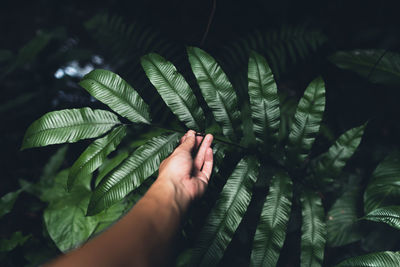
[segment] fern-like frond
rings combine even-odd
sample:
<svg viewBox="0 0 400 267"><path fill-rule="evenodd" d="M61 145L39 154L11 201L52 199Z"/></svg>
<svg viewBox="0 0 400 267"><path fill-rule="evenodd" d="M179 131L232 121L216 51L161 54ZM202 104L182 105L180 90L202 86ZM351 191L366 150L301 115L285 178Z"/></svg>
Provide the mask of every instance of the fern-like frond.
<svg viewBox="0 0 400 267"><path fill-rule="evenodd" d="M363 125L349 130L340 136L336 141L329 149L329 150L320 156L311 164L315 166L314 169L315 179L324 181L328 182L332 182L335 177L337 177L345 165L347 160L351 157L360 144L366 125Z"/></svg>
<svg viewBox="0 0 400 267"><path fill-rule="evenodd" d="M272 73L265 59L260 55L254 52L252 52L250 56L248 67L248 91L250 98L251 115L253 120L253 127L255 135L261 143L267 142L271 145L277 142L280 119L279 99L277 93L277 87Z"/></svg>
<svg viewBox="0 0 400 267"><path fill-rule="evenodd" d="M251 157L246 157L239 162L223 189L215 206L209 215L204 226L199 235L199 239L194 249L191 261L191 266L216 266L222 257L235 232L241 221L250 202L252 193L252 188L256 179L259 165L256 159Z"/></svg>
<svg viewBox="0 0 400 267"><path fill-rule="evenodd" d="M371 82L381 84L397 86L400 85L400 54L379 49L373 50L366 50L358 49L351 51L339 51L330 57L330 61L332 62L340 68L355 72L364 78L368 78Z"/></svg>
<svg viewBox="0 0 400 267"><path fill-rule="evenodd" d="M221 127L224 135L232 141L238 141L237 130L240 114L237 104L237 97L232 85L221 68L211 56L199 48L189 47L187 49L192 70L195 75L203 96L208 105L211 109L214 115L214 117Z"/></svg>
<svg viewBox="0 0 400 267"><path fill-rule="evenodd" d="M344 261L334 267L396 267L400 266L400 252L383 251L385 252L378 252L351 258Z"/></svg>
<svg viewBox="0 0 400 267"><path fill-rule="evenodd" d="M263 206L261 216L255 234L251 258L250 266L276 266L282 246L283 246L286 235L286 228L290 215L292 200L292 182L286 173L281 173L277 172L272 178L269 193Z"/></svg>
<svg viewBox="0 0 400 267"><path fill-rule="evenodd" d="M371 179L365 191L364 196L364 208L366 214L377 208L385 206L394 205L400 205L400 152L394 152L385 158L377 167L374 171L372 175Z"/></svg>
<svg viewBox="0 0 400 267"><path fill-rule="evenodd" d="M384 207L376 209L364 216L364 219L377 222L382 222L387 224L395 228L400 230L400 206L386 206L388 207Z"/></svg>
<svg viewBox="0 0 400 267"><path fill-rule="evenodd" d="M51 144L72 143L84 139L97 137L109 131L111 128L120 123L116 115L110 112L103 110L93 110L89 108L83 108L79 109L68 109L50 112L44 115L30 125L25 134L21 149L51 145Z"/></svg>
<svg viewBox="0 0 400 267"><path fill-rule="evenodd" d="M94 97L108 106L113 110L122 116L125 117L133 122L149 124L151 120L148 106L135 90L119 76L110 71L97 69L84 76L83 80L79 84L83 87Z"/></svg>
<svg viewBox="0 0 400 267"><path fill-rule="evenodd" d="M99 167L99 172L95 182L95 187L97 187L101 180L109 173L115 168L124 160L129 156L129 152L125 151L110 159L105 161L105 163Z"/></svg>
<svg viewBox="0 0 400 267"><path fill-rule="evenodd" d="M71 189L75 180L81 176L86 176L90 174L94 171L101 165L102 165L108 154L115 150L118 145L126 134L126 126L120 126L116 128L103 138L95 140L79 157L75 162L70 169L69 174L67 185L68 189Z"/></svg>
<svg viewBox="0 0 400 267"><path fill-rule="evenodd" d="M133 190L139 186L147 178L157 170L161 161L171 153L178 141L180 134L175 133L168 136L161 136L151 139L147 143L136 150L116 168L108 175L103 179L93 193L89 204L88 215L93 215L102 211L124 197Z"/></svg>
<svg viewBox="0 0 400 267"><path fill-rule="evenodd" d="M324 82L321 77L319 77L312 81L305 91L303 96L298 104L289 136L289 145L287 146L289 161L295 164L301 163L306 159L313 144L316 136L318 134L325 107L325 87Z"/></svg>
<svg viewBox="0 0 400 267"><path fill-rule="evenodd" d="M146 74L163 99L164 101L174 114L183 122L184 122L189 129L193 129L197 131L204 131L205 123L204 112L198 104L195 96L192 90L182 75L177 70L173 64L157 54L149 54L141 58L141 62Z"/></svg>
<svg viewBox="0 0 400 267"><path fill-rule="evenodd" d="M324 255L324 251L326 239L326 227L324 219L324 210L322 205L321 200L317 193L310 191L304 191L301 196L302 212L302 225L301 229L302 233L301 238L301 267L318 267L322 266Z"/></svg>

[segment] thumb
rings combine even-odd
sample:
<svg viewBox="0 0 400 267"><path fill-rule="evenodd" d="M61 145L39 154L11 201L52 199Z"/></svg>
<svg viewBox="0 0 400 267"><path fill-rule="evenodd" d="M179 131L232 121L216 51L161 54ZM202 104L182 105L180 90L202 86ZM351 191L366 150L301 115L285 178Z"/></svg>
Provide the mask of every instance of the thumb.
<svg viewBox="0 0 400 267"><path fill-rule="evenodd" d="M189 130L187 133L186 137L184 141L179 147L179 148L184 150L190 152L192 151L195 145L196 138L195 137L195 132L193 130Z"/></svg>

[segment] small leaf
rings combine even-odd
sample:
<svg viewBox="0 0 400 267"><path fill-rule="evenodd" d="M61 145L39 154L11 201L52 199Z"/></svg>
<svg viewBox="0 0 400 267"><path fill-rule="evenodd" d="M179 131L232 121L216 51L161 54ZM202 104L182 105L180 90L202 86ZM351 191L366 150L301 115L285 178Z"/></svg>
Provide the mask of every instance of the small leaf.
<svg viewBox="0 0 400 267"><path fill-rule="evenodd" d="M259 141L264 142L276 143L278 136L280 111L279 104L279 99L277 93L277 87L272 73L265 59L260 55L254 52L252 52L250 56L248 68L248 78L249 82L248 87L248 91L250 98L254 132Z"/></svg>
<svg viewBox="0 0 400 267"><path fill-rule="evenodd" d="M57 111L49 112L33 123L31 125L26 132L21 149L64 143L66 142L71 143L84 139L97 137L109 131L111 128L120 123L116 115L110 112L103 110L93 110L89 108L82 108L80 109L68 109Z"/></svg>
<svg viewBox="0 0 400 267"><path fill-rule="evenodd" d="M192 70L195 75L203 96L208 105L212 111L215 119L220 125L225 136L234 142L238 139L235 133L239 123L240 113L237 104L237 97L232 85L221 68L211 56L199 48L188 47L187 50Z"/></svg>
<svg viewBox="0 0 400 267"><path fill-rule="evenodd" d="M334 267L396 267L400 266L400 252L383 251L385 252L378 252L351 258L344 261Z"/></svg>
<svg viewBox="0 0 400 267"><path fill-rule="evenodd" d="M271 178L272 179L268 195L262 209L261 217L256 230L251 257L250 266L276 266L282 246L283 246L286 235L286 228L290 215L292 200L292 182L286 173L278 173Z"/></svg>
<svg viewBox="0 0 400 267"><path fill-rule="evenodd" d="M294 119L289 136L288 154L289 160L295 163L300 163L305 160L314 142L315 138L319 131L320 125L325 107L325 86L323 80L319 77L310 83L306 90L297 107Z"/></svg>
<svg viewBox="0 0 400 267"><path fill-rule="evenodd" d="M385 158L377 167L374 171L367 187L364 194L364 208L366 214L377 208L385 206L394 205L400 205L400 152L394 152Z"/></svg>
<svg viewBox="0 0 400 267"><path fill-rule="evenodd" d="M246 157L240 161L225 185L221 193L217 202L208 217L204 226L199 235L199 239L193 252L193 256L191 262L191 266L216 266L222 257L245 213L250 202L253 188L258 172L258 163L256 159L251 157Z"/></svg>
<svg viewBox="0 0 400 267"><path fill-rule="evenodd" d="M301 197L302 209L302 220L303 220L301 229L302 233L301 238L301 266L311 266L315 267L322 266L324 255L324 251L326 239L326 226L324 220L324 210L322 206L320 197L314 192L310 191L303 192Z"/></svg>
<svg viewBox="0 0 400 267"><path fill-rule="evenodd" d="M99 168L99 173L96 179L95 186L96 188L103 178L115 168L124 160L129 156L129 153L127 152L122 152L113 158L109 160Z"/></svg>
<svg viewBox="0 0 400 267"><path fill-rule="evenodd" d="M387 224L395 228L400 230L400 206L386 206L388 207L379 208L372 211L365 216L364 215L364 219L377 222L382 222Z"/></svg>
<svg viewBox="0 0 400 267"><path fill-rule="evenodd" d="M360 191L357 187L345 192L340 198L338 198L329 211L327 215L327 242L328 246L332 247L336 247L346 245L357 241L361 239L362 235L358 221L359 214L362 213L362 208L358 204L361 195Z"/></svg>
<svg viewBox="0 0 400 267"><path fill-rule="evenodd" d="M14 204L22 190L21 189L13 192L10 192L6 194L0 198L0 218L12 211Z"/></svg>
<svg viewBox="0 0 400 267"><path fill-rule="evenodd" d="M118 145L126 134L126 126L119 126L112 131L104 137L96 140L83 152L75 162L71 168L69 174L68 182L67 185L70 190L75 180L80 176L86 176L90 174L94 171L103 163L106 158L108 154L115 150Z"/></svg>
<svg viewBox="0 0 400 267"><path fill-rule="evenodd" d="M144 145L139 148L108 175L104 178L94 192L89 203L88 215L93 215L98 213L125 197L129 193L136 188L147 178L155 172L156 172L162 160L170 154L178 141L180 134L174 134L167 136L161 136L150 140Z"/></svg>
<svg viewBox="0 0 400 267"><path fill-rule="evenodd" d="M11 239L0 239L0 252L7 252L11 251L18 246L20 246L24 244L31 236L32 235L23 235L22 232L18 231L16 232L14 232L10 238Z"/></svg>
<svg viewBox="0 0 400 267"><path fill-rule="evenodd" d="M157 54L152 53L142 57L141 62L147 76L171 111L190 129L200 131L204 130L205 119L204 114L201 108L198 104L195 95L184 78L177 70L173 64Z"/></svg>
<svg viewBox="0 0 400 267"><path fill-rule="evenodd" d="M135 123L144 123L149 124L151 120L148 106L135 90L125 81L118 75L107 70L96 69L84 76L83 80L79 84L89 92L94 97L108 106L117 113Z"/></svg>
<svg viewBox="0 0 400 267"><path fill-rule="evenodd" d="M368 78L371 82L381 84L397 86L400 85L400 54L377 49L364 50L358 49L351 51L339 51L330 57L330 61L337 65L340 68L353 71L365 78Z"/></svg>
<svg viewBox="0 0 400 267"><path fill-rule="evenodd" d="M323 154L316 159L314 164L314 171L316 179L321 180L331 181L339 175L342 169L345 165L347 160L351 157L360 144L366 125L363 125L349 130L340 136L336 142L330 147L328 151Z"/></svg>

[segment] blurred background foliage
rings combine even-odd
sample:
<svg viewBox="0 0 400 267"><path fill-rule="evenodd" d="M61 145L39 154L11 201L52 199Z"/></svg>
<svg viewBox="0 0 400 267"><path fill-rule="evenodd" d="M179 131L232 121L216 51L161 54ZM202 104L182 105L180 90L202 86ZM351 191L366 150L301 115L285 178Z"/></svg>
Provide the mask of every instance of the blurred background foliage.
<svg viewBox="0 0 400 267"><path fill-rule="evenodd" d="M324 209L334 212L344 202L355 203L349 209L356 213L371 174L381 160L391 152L399 148L400 80L400 41L398 12L393 1L295 1L291 0L269 1L211 1L121 1L109 0L98 2L41 0L37 1L4 1L0 10L0 89L1 150L0 213L0 259L3 266L34 266L60 253L44 226L43 213L51 199L39 196L48 195L57 181L62 181L63 169L69 167L90 142L86 141L67 147L55 146L19 152L24 132L32 122L48 111L87 106L94 108L103 106L88 95L76 82L94 68L109 69L121 76L137 90L152 107L153 116L160 124L175 125L173 117L146 77L140 65L140 57L150 52L157 52L174 63L193 88L197 88L193 74L189 70L185 49L187 45L199 46L215 57L232 80L241 102L247 94L246 73L249 50L255 50L266 57L275 75L279 89L283 114L281 130L287 129L297 101L312 78L321 74L327 85L327 107L320 136L311 154L317 155L348 128L370 121L360 147L331 191L325 193ZM400 249L399 233L380 224L373 233L358 233L352 225L345 229L349 236L329 236L325 262L328 266L348 257L374 251ZM239 228L220 265L241 266L246 264L250 248L248 232ZM284 256L291 251L299 251L299 229L289 229L279 266L296 266L299 262ZM142 129L132 135L130 149L140 146L143 138L160 134ZM137 200L137 194L121 207L121 211ZM96 222L88 236L105 222ZM333 202L339 195L343 200ZM250 213L245 220L252 220ZM197 228L189 225L188 230Z"/></svg>

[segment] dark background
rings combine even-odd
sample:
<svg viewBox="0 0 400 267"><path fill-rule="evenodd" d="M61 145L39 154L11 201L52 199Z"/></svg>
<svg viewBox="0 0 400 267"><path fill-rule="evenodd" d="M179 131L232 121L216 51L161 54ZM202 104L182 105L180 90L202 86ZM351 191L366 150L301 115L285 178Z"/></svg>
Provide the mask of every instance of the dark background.
<svg viewBox="0 0 400 267"><path fill-rule="evenodd" d="M198 46L216 56L221 47L242 37L256 29L265 31L278 29L283 25L305 25L309 28L321 31L327 38L326 42L305 60L296 63L278 79L278 87L299 99L309 81L321 74L327 85L327 105L324 121L331 135L336 136L348 129L369 121L365 136L358 152L347 169L365 169L366 176L386 154L399 146L398 138L400 130L398 117L400 113L400 88L374 84L352 72L341 70L327 60L328 56L339 50L349 50L359 48L372 48L400 52L400 26L399 11L395 1L292 1L288 0L270 1L216 1L216 8L205 42L201 44L213 7L213 1L97 1L59 1L41 0L37 1L2 1L0 9L0 49L8 50L16 56L21 48L41 32L52 32L53 36L44 49L33 59L22 64L4 76L8 66L0 61L0 102L3 107L22 96L34 94L31 98L0 112L1 127L0 150L1 173L0 186L0 195L18 189L18 179L22 178L31 181L37 180L45 163L58 146L19 151L24 132L31 123L47 112L60 109L87 106L97 107L102 105L93 101L77 84L79 77L54 78L55 72L75 59L82 67L90 63L96 67L108 66L111 70L121 70L124 74L127 63L121 63L125 55L112 54L89 34L83 24L94 16L105 13L122 17L126 23L139 22L158 31L160 35L177 45L177 51L183 55L185 45ZM25 203L37 201L24 192L16 203L14 214L2 223L1 235L6 236L17 228L28 232L41 232L41 214L24 209ZM88 143L82 142L71 147L64 165L69 167ZM241 262L240 255L223 261L229 264ZM93 61L94 54L104 59L96 65ZM135 76L122 76L135 85ZM326 257L334 257L341 251L334 251ZM323 138L318 147L327 148ZM286 267L296 263L289 260Z"/></svg>

